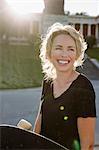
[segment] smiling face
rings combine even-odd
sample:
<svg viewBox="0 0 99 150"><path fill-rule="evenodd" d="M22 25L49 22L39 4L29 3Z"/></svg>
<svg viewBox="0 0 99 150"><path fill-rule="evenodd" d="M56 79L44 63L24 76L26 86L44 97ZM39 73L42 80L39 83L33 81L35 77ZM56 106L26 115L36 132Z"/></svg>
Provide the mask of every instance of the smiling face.
<svg viewBox="0 0 99 150"><path fill-rule="evenodd" d="M67 34L68 35L64 34L60 34L56 36L53 40L52 48L51 51L50 60L53 64L56 69L57 72L66 72L70 70L73 70L74 66L74 63L76 59L76 45L74 40L71 36Z"/></svg>

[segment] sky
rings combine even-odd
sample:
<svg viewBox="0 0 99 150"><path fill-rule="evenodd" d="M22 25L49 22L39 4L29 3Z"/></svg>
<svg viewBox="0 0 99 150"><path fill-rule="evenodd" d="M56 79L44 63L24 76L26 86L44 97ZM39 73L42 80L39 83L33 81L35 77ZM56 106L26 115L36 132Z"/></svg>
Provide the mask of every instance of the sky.
<svg viewBox="0 0 99 150"><path fill-rule="evenodd" d="M70 11L70 14L73 14L77 12L79 13L81 12L85 12L89 15L91 16L95 16L99 15L99 0L65 0L64 10L66 11ZM22 13L26 13L24 14L28 13L37 12L41 13L42 12L44 8L44 4L42 0L34 0L36 1L32 0L5 0L8 2L9 6L15 10L17 11L15 12Z"/></svg>
<svg viewBox="0 0 99 150"><path fill-rule="evenodd" d="M99 15L99 0L65 0L65 4L64 9L67 11L71 11L69 12L73 13L80 12L78 13L82 12L86 12L88 15L95 16Z"/></svg>

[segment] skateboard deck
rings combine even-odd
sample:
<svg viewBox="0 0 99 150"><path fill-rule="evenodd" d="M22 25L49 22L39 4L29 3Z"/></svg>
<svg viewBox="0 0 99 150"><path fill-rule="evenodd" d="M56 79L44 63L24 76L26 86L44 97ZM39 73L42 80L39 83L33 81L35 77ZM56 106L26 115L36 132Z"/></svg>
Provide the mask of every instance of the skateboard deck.
<svg viewBox="0 0 99 150"><path fill-rule="evenodd" d="M48 150L52 149L55 150L59 149L62 150L66 150L68 149L55 142L49 139L44 137L44 136L39 135L30 131L29 131L22 129L19 128L15 126L7 125L0 125L0 150L6 150L10 149L8 150L14 149L12 150L16 149L20 150L21 149L28 150L32 149L30 150L37 150L41 149L43 150L48 149Z"/></svg>

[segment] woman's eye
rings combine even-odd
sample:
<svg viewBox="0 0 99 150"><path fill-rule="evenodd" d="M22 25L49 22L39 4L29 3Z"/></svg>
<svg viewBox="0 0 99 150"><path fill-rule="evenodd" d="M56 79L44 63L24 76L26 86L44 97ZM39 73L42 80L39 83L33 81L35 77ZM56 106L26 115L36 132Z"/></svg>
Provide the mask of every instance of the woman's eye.
<svg viewBox="0 0 99 150"><path fill-rule="evenodd" d="M55 50L61 50L61 48L55 48Z"/></svg>
<svg viewBox="0 0 99 150"><path fill-rule="evenodd" d="M72 49L68 49L71 51L75 51L75 50L71 48Z"/></svg>

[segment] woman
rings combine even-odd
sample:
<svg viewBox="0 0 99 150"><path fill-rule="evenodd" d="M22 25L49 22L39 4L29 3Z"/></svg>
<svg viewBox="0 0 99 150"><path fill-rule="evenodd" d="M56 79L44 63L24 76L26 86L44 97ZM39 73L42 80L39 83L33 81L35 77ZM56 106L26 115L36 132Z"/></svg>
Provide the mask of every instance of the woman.
<svg viewBox="0 0 99 150"><path fill-rule="evenodd" d="M57 142L71 150L81 149L82 150L93 150L94 142L94 137L96 117L95 100L95 93L92 85L88 78L76 71L76 67L82 65L84 57L84 53L87 47L86 43L84 40L82 35L71 26L65 25L64 27L61 23L57 23L49 28L46 36L42 43L41 51L40 56L42 63L43 72L45 75L43 85L41 101L41 107L36 120L34 128L34 132L41 134Z"/></svg>

